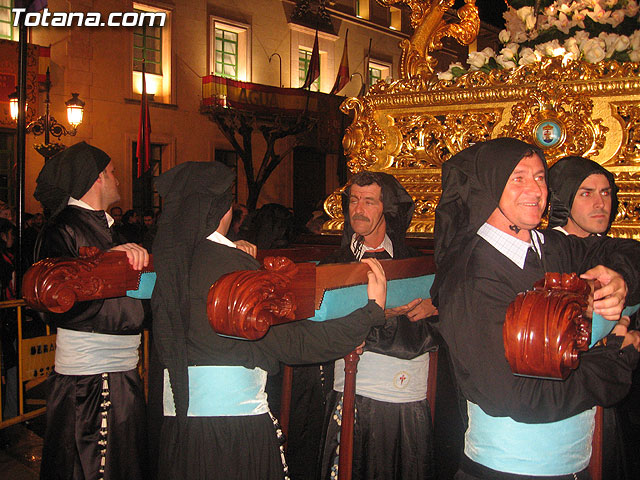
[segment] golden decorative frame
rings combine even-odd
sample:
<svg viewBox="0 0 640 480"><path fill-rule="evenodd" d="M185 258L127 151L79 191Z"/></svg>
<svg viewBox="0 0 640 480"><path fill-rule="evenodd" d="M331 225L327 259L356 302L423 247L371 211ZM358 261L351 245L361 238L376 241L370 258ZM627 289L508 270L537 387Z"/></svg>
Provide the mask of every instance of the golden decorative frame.
<svg viewBox="0 0 640 480"><path fill-rule="evenodd" d="M544 120L553 120L562 126L562 139L552 147L544 149L549 165L568 154L590 157L614 173L619 189L620 207L611 234L615 236L640 238L640 63L610 61L593 64L556 57L513 69L469 73L454 80L438 80L433 73L433 62L428 52L437 46L436 39L441 32L458 32L463 29L470 34L457 36L466 42L475 28L470 16L478 14L473 0L466 0L464 19L455 29L443 25L441 10L448 0L405 1L412 9L412 20L421 21L410 41L412 46L402 44L402 78L391 83L379 82L363 97L345 99L340 109L346 114L353 114L352 124L346 129L343 143L350 171L354 173L363 169L393 173L416 201L416 211L408 234L415 236L429 236L433 234L434 212L440 196L441 165L453 155L475 142L508 136L534 143L536 127ZM329 196L325 202L325 210L331 218L324 226L324 233L338 233L343 225L340 197L343 187ZM386 5L397 1L377 0ZM418 53L425 58L418 62Z"/></svg>

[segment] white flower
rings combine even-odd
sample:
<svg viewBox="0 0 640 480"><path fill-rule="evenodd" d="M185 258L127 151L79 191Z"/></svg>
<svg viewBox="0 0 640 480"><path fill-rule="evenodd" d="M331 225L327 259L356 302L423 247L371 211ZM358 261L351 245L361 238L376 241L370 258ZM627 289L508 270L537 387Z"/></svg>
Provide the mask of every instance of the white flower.
<svg viewBox="0 0 640 480"><path fill-rule="evenodd" d="M541 44L535 45L535 50L544 56L552 57L565 54L565 49L562 47L557 39Z"/></svg>
<svg viewBox="0 0 640 480"><path fill-rule="evenodd" d="M639 51L640 53L640 30L637 30L629 37L630 41L630 48L634 51Z"/></svg>
<svg viewBox="0 0 640 480"><path fill-rule="evenodd" d="M614 45L616 41L618 36L615 34L609 34L605 32L601 32L597 38L603 42L604 42L605 54L605 58L610 58L613 54L615 52Z"/></svg>
<svg viewBox="0 0 640 480"><path fill-rule="evenodd" d="M574 36L577 42L577 44L581 46L583 44L587 41L589 40L589 33L581 30L582 31L577 31Z"/></svg>
<svg viewBox="0 0 640 480"><path fill-rule="evenodd" d="M627 4L624 9L624 12L627 17L635 17L640 9L640 7L637 2L636 0L629 0Z"/></svg>
<svg viewBox="0 0 640 480"><path fill-rule="evenodd" d="M500 52L500 55L502 55L509 59L510 59L514 58L517 54L519 49L519 45L516 43L510 43L504 47Z"/></svg>
<svg viewBox="0 0 640 480"><path fill-rule="evenodd" d="M483 51L479 52L471 52L468 57L467 61L471 67L471 70L478 70L484 66L488 62L489 58L494 57L495 53L492 49L487 47Z"/></svg>
<svg viewBox="0 0 640 480"><path fill-rule="evenodd" d="M624 35L619 35L615 43L614 44L614 48L616 52L622 52L626 51L629 47L630 43L630 40L628 36Z"/></svg>
<svg viewBox="0 0 640 480"><path fill-rule="evenodd" d="M556 20L552 22L552 26L554 26L563 33L568 34L571 27L572 26L568 18L564 13L560 13L557 20Z"/></svg>
<svg viewBox="0 0 640 480"><path fill-rule="evenodd" d="M519 65L527 65L539 61L539 57L535 53L533 49L529 48L525 48L520 51Z"/></svg>
<svg viewBox="0 0 640 480"><path fill-rule="evenodd" d="M640 62L640 50L636 50L629 52L629 57L632 62Z"/></svg>
<svg viewBox="0 0 640 480"><path fill-rule="evenodd" d="M625 14L624 11L620 10L616 10L612 12L610 17L607 23L609 23L614 27L616 27L623 22L625 18Z"/></svg>
<svg viewBox="0 0 640 480"><path fill-rule="evenodd" d="M607 20L611 14L611 11L605 10L596 2L593 6L593 11L589 11L585 14L590 17L594 22L599 23L607 23Z"/></svg>
<svg viewBox="0 0 640 480"><path fill-rule="evenodd" d="M509 42L511 36L510 32L505 29L501 31L500 30L499 37L498 35L499 41L503 44L505 44Z"/></svg>
<svg viewBox="0 0 640 480"><path fill-rule="evenodd" d="M529 31L535 27L536 23L536 17L534 7L530 6L526 6L517 10L517 16L525 25L526 30Z"/></svg>
<svg viewBox="0 0 640 480"><path fill-rule="evenodd" d="M505 56L506 55L499 54L496 58L496 62L501 66L506 69L508 69L513 68L517 66L517 64L514 58Z"/></svg>
<svg viewBox="0 0 640 480"><path fill-rule="evenodd" d="M593 38L584 43L581 48L584 56L585 60L591 63L596 63L601 61L605 58L606 52L604 43L601 39Z"/></svg>
<svg viewBox="0 0 640 480"><path fill-rule="evenodd" d="M520 32L513 33L512 40L517 43L522 43L529 39L528 38L528 37L524 31Z"/></svg>
<svg viewBox="0 0 640 480"><path fill-rule="evenodd" d="M436 73L439 80L453 80L453 75L451 71L450 70L446 70L448 71Z"/></svg>
<svg viewBox="0 0 640 480"><path fill-rule="evenodd" d="M583 30L585 28L584 19L586 18L587 10L584 10L580 11L576 11L573 16L572 18L572 22Z"/></svg>
<svg viewBox="0 0 640 480"><path fill-rule="evenodd" d="M580 48L576 39L574 37L568 38L565 42L563 46L566 51L566 55L573 59L577 59L580 58L581 54Z"/></svg>

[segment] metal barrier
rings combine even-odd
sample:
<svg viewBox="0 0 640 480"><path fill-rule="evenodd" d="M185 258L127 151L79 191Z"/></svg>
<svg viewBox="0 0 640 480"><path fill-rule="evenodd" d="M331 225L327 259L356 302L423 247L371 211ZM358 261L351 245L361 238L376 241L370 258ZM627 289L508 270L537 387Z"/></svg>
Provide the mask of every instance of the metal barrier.
<svg viewBox="0 0 640 480"><path fill-rule="evenodd" d="M46 398L25 398L26 393L45 381L49 374L53 372L55 357L56 335L51 333L50 326L46 325L46 335L23 339L23 321L26 304L23 299L0 302L0 310L15 308L17 325L17 375L18 401L18 415L3 421L3 404L2 389L0 389L0 430L15 424L20 423L46 413ZM149 347L149 331L144 329L140 349L140 360L138 366L139 373L142 379L146 398L148 393ZM0 366L3 361L0 355ZM36 407L31 409L25 407Z"/></svg>
<svg viewBox="0 0 640 480"><path fill-rule="evenodd" d="M0 389L0 429L13 425L38 416L45 412L44 399L30 399L25 402L25 392L33 388L44 381L49 373L53 371L55 352L55 335L51 334L48 325L46 329L46 335L27 339L23 339L23 321L25 302L21 299L0 302L0 309L16 309L17 335L17 377L18 399L18 416L2 421L2 393ZM25 412L26 405L43 406ZM10 380L5 377L5 381Z"/></svg>

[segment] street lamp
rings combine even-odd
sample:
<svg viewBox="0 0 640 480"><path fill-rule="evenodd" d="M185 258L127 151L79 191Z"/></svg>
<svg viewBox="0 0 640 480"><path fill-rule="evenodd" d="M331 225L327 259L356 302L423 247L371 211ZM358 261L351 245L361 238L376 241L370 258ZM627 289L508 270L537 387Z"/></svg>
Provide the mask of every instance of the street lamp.
<svg viewBox="0 0 640 480"><path fill-rule="evenodd" d="M70 130L60 123L50 114L50 91L51 85L49 68L47 69L44 90L46 94L45 101L45 114L28 124L25 129L26 133L32 133L36 136L44 134L44 144L35 144L34 148L39 153L47 160L52 156L66 148L64 144L50 142L50 135L59 138L66 135L75 136L77 132L77 126L81 124L83 119L83 110L85 102L79 99L79 93L72 93L72 98L65 102L67 113L68 122L71 126ZM11 116L16 121L18 114L18 96L16 87L16 92L9 95Z"/></svg>

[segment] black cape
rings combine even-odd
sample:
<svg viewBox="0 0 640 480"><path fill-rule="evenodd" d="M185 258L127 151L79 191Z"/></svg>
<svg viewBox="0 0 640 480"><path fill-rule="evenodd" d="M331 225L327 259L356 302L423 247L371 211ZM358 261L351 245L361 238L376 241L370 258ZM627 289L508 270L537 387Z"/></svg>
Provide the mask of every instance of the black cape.
<svg viewBox="0 0 640 480"><path fill-rule="evenodd" d="M40 477L44 479L66 479L81 480L98 477L100 454L97 435L100 428L100 404L102 400L102 379L100 374L73 376L54 373L47 381L47 417ZM144 391L137 370L130 371L108 374L110 407L107 419L108 429L105 480L146 479L148 467ZM69 205L59 213L52 222L46 225L39 239L39 258L63 256L77 257L79 246L95 246L105 251L116 245L109 229L104 211L93 211ZM140 333L143 319L143 311L140 301L125 297L105 300L79 303L66 313L49 315L49 321L55 326L78 331L123 335Z"/></svg>

